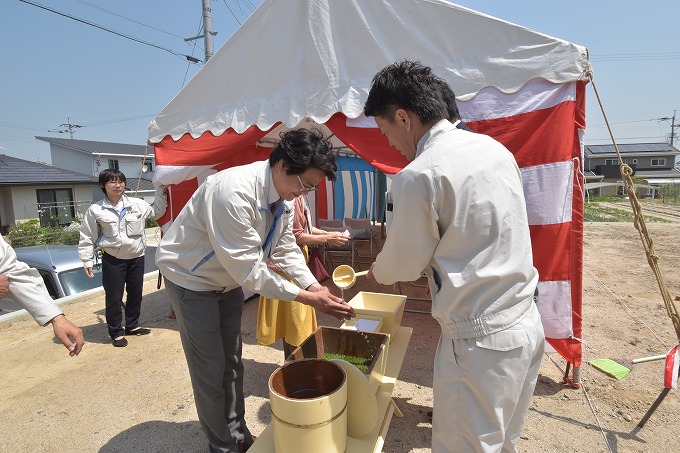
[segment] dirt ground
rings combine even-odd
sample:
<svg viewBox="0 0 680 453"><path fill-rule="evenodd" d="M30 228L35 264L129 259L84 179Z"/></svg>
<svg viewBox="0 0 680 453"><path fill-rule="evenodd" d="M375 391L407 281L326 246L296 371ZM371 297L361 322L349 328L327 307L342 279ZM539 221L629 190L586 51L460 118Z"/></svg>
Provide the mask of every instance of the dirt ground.
<svg viewBox="0 0 680 453"><path fill-rule="evenodd" d="M130 338L128 348L113 348L107 336L101 294L63 306L67 316L83 328L87 343L79 358L69 358L65 349L56 343L49 328L41 328L28 318L0 322L0 420L0 452L205 452L208 445L198 423L189 378L175 322L167 317L170 307L163 289L157 291L155 279L146 281L142 322L153 330L150 336ZM586 223L585 230L583 316L584 365L581 369L582 388L576 390L562 383L565 363L558 354L546 354L520 446L523 452L658 452L677 447L680 398L677 391L671 391L642 429L635 427L663 389L663 360L633 365L630 375L618 382L584 363L595 358L631 359L664 354L677 340L654 277L648 265L638 232L631 223ZM413 327L413 335L393 396L404 417L392 419L383 452L429 452L432 428L427 414L432 404L432 359L439 334L438 326L428 313L429 302L421 301L423 288L403 283L400 289L411 297L401 324ZM255 436L271 421L266 380L283 361L282 348L257 345L254 334L258 300L245 303L243 327L247 421ZM680 253L679 222L648 225L663 274L672 297L680 295L678 268ZM363 278L345 295L348 300L359 290L390 292L399 288L367 286ZM320 315L320 324L337 326L340 322Z"/></svg>

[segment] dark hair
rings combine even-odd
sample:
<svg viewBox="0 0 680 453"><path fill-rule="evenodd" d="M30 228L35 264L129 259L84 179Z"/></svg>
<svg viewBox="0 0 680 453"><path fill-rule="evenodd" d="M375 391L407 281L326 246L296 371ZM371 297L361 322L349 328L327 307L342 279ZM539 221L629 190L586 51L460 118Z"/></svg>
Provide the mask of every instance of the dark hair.
<svg viewBox="0 0 680 453"><path fill-rule="evenodd" d="M441 95L446 105L448 116L449 121L454 122L460 119L460 116L456 101L455 94L446 81L442 79L438 79L440 88Z"/></svg>
<svg viewBox="0 0 680 453"><path fill-rule="evenodd" d="M442 97L440 86L443 80L435 76L430 68L419 63L405 60L394 63L384 68L373 77L368 97L364 107L364 115L369 116L379 116L391 120L393 112L399 107L413 112L423 123L448 118L446 103Z"/></svg>
<svg viewBox="0 0 680 453"><path fill-rule="evenodd" d="M116 169L109 169L102 170L99 175L99 185L102 191L106 194L105 185L110 181L114 181L118 180L126 183L126 178L124 174L120 171Z"/></svg>
<svg viewBox="0 0 680 453"><path fill-rule="evenodd" d="M333 151L330 139L326 139L318 129L309 129L301 128L288 131L280 134L280 140L276 145L268 158L271 168L280 160L284 161L287 175L298 175L310 168L321 170L330 181L335 181L337 170L336 157Z"/></svg>

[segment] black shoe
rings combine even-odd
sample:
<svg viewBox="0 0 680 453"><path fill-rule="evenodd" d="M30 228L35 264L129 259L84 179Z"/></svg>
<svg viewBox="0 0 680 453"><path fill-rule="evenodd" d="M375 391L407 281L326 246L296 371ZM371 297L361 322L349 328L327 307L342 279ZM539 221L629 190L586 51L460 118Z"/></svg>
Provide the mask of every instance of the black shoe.
<svg viewBox="0 0 680 453"><path fill-rule="evenodd" d="M114 347L126 347L128 344L127 338L123 337L119 339L113 339L113 341L112 342Z"/></svg>
<svg viewBox="0 0 680 453"><path fill-rule="evenodd" d="M151 330L147 328L139 327L136 328L131 330L132 329L125 328L125 331L126 335L137 335L137 336L150 334Z"/></svg>
<svg viewBox="0 0 680 453"><path fill-rule="evenodd" d="M245 453L253 444L256 439L256 436L252 436L252 438L248 441L238 441L237 444L238 452L241 453Z"/></svg>

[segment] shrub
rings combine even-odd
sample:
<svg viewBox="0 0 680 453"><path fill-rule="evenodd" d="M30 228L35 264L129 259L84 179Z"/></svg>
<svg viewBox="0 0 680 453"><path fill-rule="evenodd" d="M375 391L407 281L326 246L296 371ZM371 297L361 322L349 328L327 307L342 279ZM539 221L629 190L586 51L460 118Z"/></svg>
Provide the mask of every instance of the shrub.
<svg viewBox="0 0 680 453"><path fill-rule="evenodd" d="M80 225L77 221L64 228L52 226L48 227L40 227L38 220L31 220L18 224L9 231L8 237L13 248L40 245L77 245L79 241L79 235Z"/></svg>

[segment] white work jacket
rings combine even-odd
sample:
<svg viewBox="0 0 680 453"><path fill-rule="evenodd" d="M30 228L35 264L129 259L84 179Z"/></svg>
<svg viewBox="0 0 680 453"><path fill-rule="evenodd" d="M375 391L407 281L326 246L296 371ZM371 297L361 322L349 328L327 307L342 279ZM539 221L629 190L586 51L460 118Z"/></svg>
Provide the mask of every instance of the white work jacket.
<svg viewBox="0 0 680 453"><path fill-rule="evenodd" d="M55 317L64 312L54 303L45 286L44 281L37 270L18 260L14 251L0 235L0 274L5 275L9 280L9 287L8 296L31 314L37 323L43 326Z"/></svg>
<svg viewBox="0 0 680 453"><path fill-rule="evenodd" d="M428 276L433 301L432 314L440 323L443 335L451 339L474 338L497 332L513 325L527 314L539 276L533 264L530 236L520 171L512 154L499 143L490 137L455 128L449 121L442 120L425 133L418 142L416 158L397 174L391 185L393 209L384 246L377 258L373 273L377 281L383 284L417 280L423 272Z"/></svg>
<svg viewBox="0 0 680 453"><path fill-rule="evenodd" d="M184 207L162 239L157 252L157 265L164 276L178 286L195 291L228 291L240 286L269 298L292 301L296 298L301 288L306 288L317 281L307 267L292 231L294 203L280 200L280 218L275 223L276 211L272 213L272 205L280 199L274 186L268 160L237 167L229 168L207 178ZM268 268L267 258L274 263L299 286L289 282Z"/></svg>
<svg viewBox="0 0 680 453"><path fill-rule="evenodd" d="M93 268L94 252L96 247L100 247L108 254L120 259L131 259L143 256L146 244L145 231L145 220L152 216L157 219L165 213L167 206L167 200L164 188L160 187L156 189L154 201L151 205L144 200L123 195L121 199L124 207L119 211L111 203L107 197L91 205L86 212L82 222L78 250L80 258L83 262L85 268Z"/></svg>

